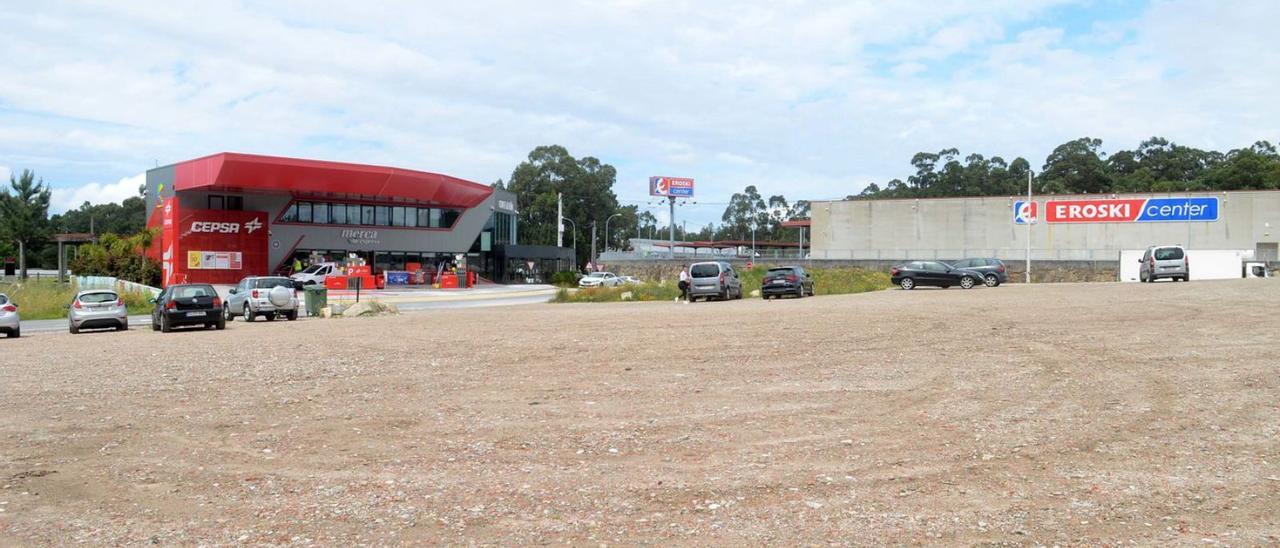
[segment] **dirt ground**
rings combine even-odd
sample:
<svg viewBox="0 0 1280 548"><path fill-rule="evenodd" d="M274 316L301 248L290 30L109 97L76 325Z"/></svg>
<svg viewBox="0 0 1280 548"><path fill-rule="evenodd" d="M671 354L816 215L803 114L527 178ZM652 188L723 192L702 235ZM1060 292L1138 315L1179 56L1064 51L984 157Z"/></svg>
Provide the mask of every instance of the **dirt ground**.
<svg viewBox="0 0 1280 548"><path fill-rule="evenodd" d="M534 544L908 544L1087 545L1110 544L1256 545L1280 543L1280 279L1156 284L1074 284L907 291L762 302L545 305L416 313L395 317L244 324L220 332L52 334L0 341L0 544Z"/></svg>

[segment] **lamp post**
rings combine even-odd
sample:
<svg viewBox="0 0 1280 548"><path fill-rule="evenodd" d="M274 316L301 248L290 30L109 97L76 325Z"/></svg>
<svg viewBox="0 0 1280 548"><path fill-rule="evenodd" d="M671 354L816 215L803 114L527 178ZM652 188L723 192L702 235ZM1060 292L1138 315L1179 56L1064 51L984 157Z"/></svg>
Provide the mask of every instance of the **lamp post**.
<svg viewBox="0 0 1280 548"><path fill-rule="evenodd" d="M566 217L561 217L562 221L569 222L573 227L573 248L575 255L575 261L576 259L576 234L577 230L576 227L576 223L570 219Z"/></svg>
<svg viewBox="0 0 1280 548"><path fill-rule="evenodd" d="M609 247L610 234L609 229L609 223L612 218L617 217L623 215L620 213L615 213L610 216L606 219L604 235L604 247L605 251L608 251Z"/></svg>

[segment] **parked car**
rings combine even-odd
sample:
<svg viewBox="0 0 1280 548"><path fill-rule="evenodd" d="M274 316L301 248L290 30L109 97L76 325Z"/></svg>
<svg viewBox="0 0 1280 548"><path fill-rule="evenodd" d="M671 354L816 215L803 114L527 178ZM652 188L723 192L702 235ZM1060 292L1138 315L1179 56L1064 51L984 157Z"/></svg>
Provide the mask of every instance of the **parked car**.
<svg viewBox="0 0 1280 548"><path fill-rule="evenodd" d="M264 276L262 277L246 277L235 287L231 289L224 307L224 314L227 321L233 321L238 315L250 323L261 315L270 321L282 316L290 321L297 320L299 305L295 289L295 279L278 276Z"/></svg>
<svg viewBox="0 0 1280 548"><path fill-rule="evenodd" d="M913 261L892 267L890 271L892 283L906 290L913 289L918 286L933 286L946 288L957 285L965 289L969 289L981 284L984 279L983 274L975 270L961 269L940 261Z"/></svg>
<svg viewBox="0 0 1280 548"><path fill-rule="evenodd" d="M642 283L640 279L634 276L624 275L619 277L622 281L622 283L627 284L638 284Z"/></svg>
<svg viewBox="0 0 1280 548"><path fill-rule="evenodd" d="M579 280L579 287L583 288L602 287L614 287L622 284L623 280L614 274L609 272L591 272Z"/></svg>
<svg viewBox="0 0 1280 548"><path fill-rule="evenodd" d="M4 333L9 338L19 338L21 333L20 328L20 318L17 304L13 302L4 294L0 294L0 333Z"/></svg>
<svg viewBox="0 0 1280 548"><path fill-rule="evenodd" d="M213 327L225 329L225 320L223 304L215 289L210 284L180 284L169 286L156 298L152 300L154 304L151 321L152 329L168 333L175 327L195 325L201 325L206 328Z"/></svg>
<svg viewBox="0 0 1280 548"><path fill-rule="evenodd" d="M338 274L338 265L335 263L317 263L309 266L300 272L292 274L290 278L305 285L315 285L324 284L326 278L330 275Z"/></svg>
<svg viewBox="0 0 1280 548"><path fill-rule="evenodd" d="M1140 262L1139 279L1143 282L1153 282L1161 278L1168 278L1178 281L1187 281L1189 277L1189 259L1184 248L1176 245L1168 245L1166 246L1152 246L1147 248Z"/></svg>
<svg viewBox="0 0 1280 548"><path fill-rule="evenodd" d="M772 268L767 271L762 279L761 292L762 298L767 299L771 297L781 297L785 295L793 295L799 298L807 295L814 296L814 282L812 276L800 266L788 266Z"/></svg>
<svg viewBox="0 0 1280 548"><path fill-rule="evenodd" d="M699 298L707 299L715 297L721 300L736 299L742 299L741 281L737 273L728 262L717 261L695 263L689 266L689 286L688 295L691 303Z"/></svg>
<svg viewBox="0 0 1280 548"><path fill-rule="evenodd" d="M71 334L77 334L82 329L105 329L109 328L121 331L128 329L128 310L123 300L115 291L107 290L87 290L77 293L68 308L68 316L69 330Z"/></svg>
<svg viewBox="0 0 1280 548"><path fill-rule="evenodd" d="M954 268L972 270L982 273L984 282L987 287L995 287L1008 281L1008 275L1006 266L1001 260L993 258L968 258L950 263Z"/></svg>

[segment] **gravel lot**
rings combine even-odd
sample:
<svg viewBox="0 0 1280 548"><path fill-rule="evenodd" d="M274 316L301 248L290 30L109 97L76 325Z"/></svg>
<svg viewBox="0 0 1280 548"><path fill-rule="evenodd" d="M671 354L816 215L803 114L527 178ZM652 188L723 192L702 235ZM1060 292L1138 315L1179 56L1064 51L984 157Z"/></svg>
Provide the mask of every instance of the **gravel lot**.
<svg viewBox="0 0 1280 548"><path fill-rule="evenodd" d="M232 325L224 332L47 334L0 342L0 544L416 544L420 543L1007 544L1274 544L1280 540L1280 279L1219 282L1051 285L907 291L763 302L548 305L424 312L393 317Z"/></svg>

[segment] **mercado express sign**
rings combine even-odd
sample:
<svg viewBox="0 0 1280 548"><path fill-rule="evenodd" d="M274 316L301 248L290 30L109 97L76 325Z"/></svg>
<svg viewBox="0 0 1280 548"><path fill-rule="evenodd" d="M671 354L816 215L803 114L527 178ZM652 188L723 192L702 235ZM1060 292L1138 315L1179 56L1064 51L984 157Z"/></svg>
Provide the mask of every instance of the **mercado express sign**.
<svg viewBox="0 0 1280 548"><path fill-rule="evenodd" d="M1183 198L1092 199L1056 200L1045 200L1042 218L1047 223L1134 223L1157 222L1209 222L1219 220L1219 199L1215 197L1189 197ZM1020 201L1014 212L1015 223L1026 213Z"/></svg>

